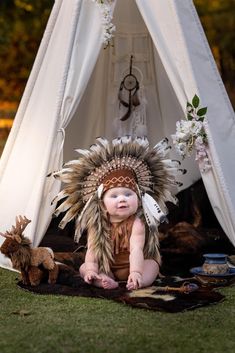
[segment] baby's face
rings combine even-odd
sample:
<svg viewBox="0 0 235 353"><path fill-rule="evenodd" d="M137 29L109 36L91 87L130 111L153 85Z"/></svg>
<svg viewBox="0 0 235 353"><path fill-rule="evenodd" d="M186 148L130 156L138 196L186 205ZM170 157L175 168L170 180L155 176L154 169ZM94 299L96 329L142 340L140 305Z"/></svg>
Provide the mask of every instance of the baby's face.
<svg viewBox="0 0 235 353"><path fill-rule="evenodd" d="M106 191L104 195L103 200L105 207L110 216L110 221L113 222L119 222L123 220L136 213L136 212L138 208L138 198L136 193L130 189L123 187L117 187Z"/></svg>

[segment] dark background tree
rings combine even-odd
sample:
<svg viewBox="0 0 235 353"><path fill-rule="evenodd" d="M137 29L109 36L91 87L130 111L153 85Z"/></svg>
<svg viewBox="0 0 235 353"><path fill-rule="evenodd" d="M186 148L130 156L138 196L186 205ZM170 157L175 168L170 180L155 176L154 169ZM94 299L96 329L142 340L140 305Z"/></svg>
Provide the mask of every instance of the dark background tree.
<svg viewBox="0 0 235 353"><path fill-rule="evenodd" d="M235 107L235 60L234 62L235 54L235 0L194 0L199 16L203 26L212 51L222 78L226 87L231 100Z"/></svg>
<svg viewBox="0 0 235 353"><path fill-rule="evenodd" d="M55 0L0 0L0 59L1 63L0 78L0 101L6 100L11 101L19 101L21 97L33 63L44 30L53 4ZM235 106L235 94L234 90L235 76L235 65L234 61L235 53L235 0L193 0L197 9L219 69L223 80L228 90L231 100Z"/></svg>
<svg viewBox="0 0 235 353"><path fill-rule="evenodd" d="M53 0L42 0L38 1L32 0L0 0L0 63L0 101L19 101L23 92L26 83L45 27L52 6L54 2Z"/></svg>

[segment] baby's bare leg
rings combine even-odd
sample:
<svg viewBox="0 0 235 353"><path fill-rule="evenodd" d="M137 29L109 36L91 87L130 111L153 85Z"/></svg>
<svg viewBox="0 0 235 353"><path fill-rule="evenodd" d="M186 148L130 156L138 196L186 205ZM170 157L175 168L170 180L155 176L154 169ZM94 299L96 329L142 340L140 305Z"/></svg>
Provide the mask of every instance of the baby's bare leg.
<svg viewBox="0 0 235 353"><path fill-rule="evenodd" d="M159 266L157 262L153 260L149 259L145 260L144 261L143 272L139 282L139 288L147 287L151 285L159 274ZM127 284L127 286L128 290L132 290L136 289L134 282L131 282Z"/></svg>
<svg viewBox="0 0 235 353"><path fill-rule="evenodd" d="M146 287L152 285L152 284L158 275L159 273L159 267L158 263L154 260L150 259L146 259L145 261L144 259L144 266L142 278L142 283L141 287Z"/></svg>

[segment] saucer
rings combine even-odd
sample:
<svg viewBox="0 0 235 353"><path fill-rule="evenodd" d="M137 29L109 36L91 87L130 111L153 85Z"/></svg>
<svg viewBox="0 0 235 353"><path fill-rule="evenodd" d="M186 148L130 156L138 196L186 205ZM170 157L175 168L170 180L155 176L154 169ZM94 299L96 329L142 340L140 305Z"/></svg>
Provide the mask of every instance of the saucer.
<svg viewBox="0 0 235 353"><path fill-rule="evenodd" d="M197 279L203 284L222 285L228 285L234 282L235 280L235 267L231 268L229 268L227 272L223 274L209 274L204 272L202 267L195 267L191 269L190 270L190 271L195 277Z"/></svg>

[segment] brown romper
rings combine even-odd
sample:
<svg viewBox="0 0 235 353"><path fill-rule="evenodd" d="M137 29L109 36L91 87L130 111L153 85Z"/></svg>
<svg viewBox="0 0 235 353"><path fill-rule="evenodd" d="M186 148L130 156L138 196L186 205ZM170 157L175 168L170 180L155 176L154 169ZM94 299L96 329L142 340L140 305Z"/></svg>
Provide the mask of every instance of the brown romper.
<svg viewBox="0 0 235 353"><path fill-rule="evenodd" d="M113 249L113 257L114 261L111 264L110 268L116 280L120 281L124 281L128 280L130 263L129 264L130 246L130 238L134 221L136 216L132 215L127 219L119 223L112 224L111 229L111 233Z"/></svg>

